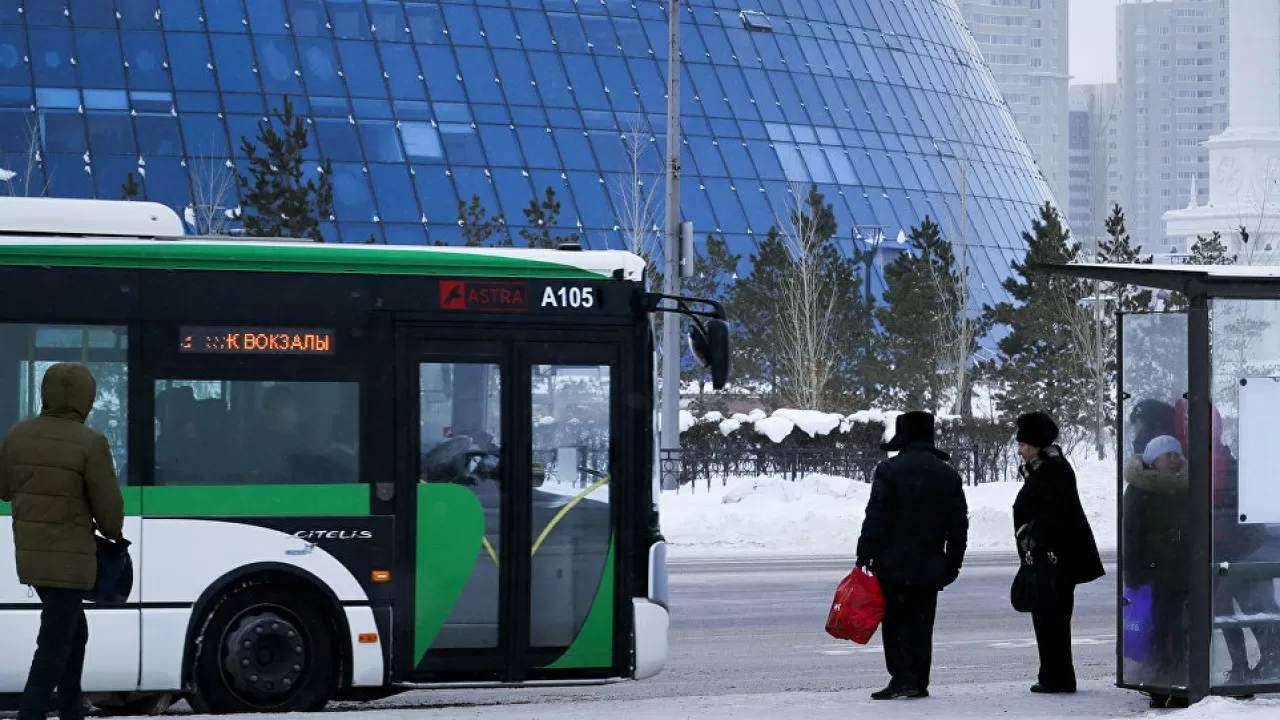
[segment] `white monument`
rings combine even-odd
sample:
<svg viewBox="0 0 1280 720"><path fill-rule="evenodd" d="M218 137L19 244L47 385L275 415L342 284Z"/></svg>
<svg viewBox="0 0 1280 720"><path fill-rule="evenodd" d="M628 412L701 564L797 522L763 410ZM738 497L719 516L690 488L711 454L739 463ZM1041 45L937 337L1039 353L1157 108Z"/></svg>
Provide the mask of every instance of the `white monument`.
<svg viewBox="0 0 1280 720"><path fill-rule="evenodd" d="M1188 253L1197 236L1208 236L1218 230L1231 252L1240 254L1240 263L1280 262L1280 0L1231 0L1229 36L1229 126L1224 132L1209 139L1204 145L1208 149L1210 169L1208 204L1199 206L1193 178L1189 205L1183 209L1165 213L1167 244ZM1248 230L1249 246L1241 247L1240 227Z"/></svg>

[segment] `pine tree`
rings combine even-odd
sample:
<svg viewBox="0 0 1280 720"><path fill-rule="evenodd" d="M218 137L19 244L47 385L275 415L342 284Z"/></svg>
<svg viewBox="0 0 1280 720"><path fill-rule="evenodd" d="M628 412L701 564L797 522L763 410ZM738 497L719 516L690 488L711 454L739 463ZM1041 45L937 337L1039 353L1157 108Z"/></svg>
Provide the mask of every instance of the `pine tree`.
<svg viewBox="0 0 1280 720"><path fill-rule="evenodd" d="M494 235L505 230L505 216L501 213L490 218L482 204L478 194L473 194L469 204L461 200L458 201L458 221L461 228L465 246L474 247L487 245ZM510 245L509 237L506 244Z"/></svg>
<svg viewBox="0 0 1280 720"><path fill-rule="evenodd" d="M1115 203L1111 214L1105 222L1107 238L1100 243L1098 261L1102 263L1115 264L1153 264L1153 255L1143 255L1141 246L1134 246L1127 231L1125 214L1120 205ZM1150 289L1122 285L1111 289L1112 293L1118 300L1118 307L1121 312L1129 313L1146 312L1151 309L1154 297Z"/></svg>
<svg viewBox="0 0 1280 720"><path fill-rule="evenodd" d="M1086 295L1084 283L1073 278L1037 271L1040 265L1067 263L1076 260L1079 250L1063 226L1057 209L1046 201L1029 231L1021 233L1027 249L1024 261L1012 264L1014 273L1001 284L1012 300L985 309L991 323L1005 326L1009 332L998 344L1002 358L990 372L1001 385L995 398L999 409L1005 417L1036 410L1050 412L1064 429L1085 427L1090 417L1091 390L1088 373L1073 342L1072 324L1082 321L1077 302Z"/></svg>
<svg viewBox="0 0 1280 720"><path fill-rule="evenodd" d="M858 406L862 400L863 376L872 366L863 349L866 311L859 266L839 253L835 237L838 230L833 209L814 184L806 192L794 187L787 217L771 229L751 258L752 274L737 281L730 295L736 328L735 373L745 381L755 381L769 401L800 405ZM802 349L792 335L808 334L813 343Z"/></svg>
<svg viewBox="0 0 1280 720"><path fill-rule="evenodd" d="M122 200L135 200L140 194L140 189L133 172L131 171L126 174L126 179L122 185Z"/></svg>
<svg viewBox="0 0 1280 720"><path fill-rule="evenodd" d="M1229 253L1219 231L1214 231L1209 237L1197 236L1197 240L1192 246L1190 255L1183 260L1183 265L1198 265L1209 266L1232 265L1236 264L1238 257ZM1188 308L1188 300L1181 292L1172 292L1165 304L1165 309L1172 311L1182 311Z"/></svg>
<svg viewBox="0 0 1280 720"><path fill-rule="evenodd" d="M280 131L266 118L258 123L259 132L256 144L247 138L241 138L242 151L248 160L248 177L237 174L242 196L241 220L247 235L257 237L275 237L310 238L318 242L324 242L319 223L332 217L334 200L331 162L324 160L319 178L304 180L304 152L310 143L305 119L294 114L292 102L285 96L282 109L272 111L272 119L282 127ZM259 155L259 147L265 148L265 155Z"/></svg>
<svg viewBox="0 0 1280 720"><path fill-rule="evenodd" d="M955 273L954 260L949 243L943 240L939 226L926 216L918 227L913 227L908 236L911 251L902 253L884 271L886 287L882 304L873 312L882 332L878 350L883 360L877 364L881 399L895 401L905 408L935 411L944 386L937 362L944 340L940 335L943 312L939 284L935 282L935 271L949 276Z"/></svg>
<svg viewBox="0 0 1280 720"><path fill-rule="evenodd" d="M544 199L540 202L536 199L530 201L529 206L522 211L531 228L522 228L518 234L528 243L529 248L538 248L553 249L563 243L576 243L580 237L576 232L565 235L553 235L552 231L561 211L561 203L557 200L554 189L547 185L544 191Z"/></svg>

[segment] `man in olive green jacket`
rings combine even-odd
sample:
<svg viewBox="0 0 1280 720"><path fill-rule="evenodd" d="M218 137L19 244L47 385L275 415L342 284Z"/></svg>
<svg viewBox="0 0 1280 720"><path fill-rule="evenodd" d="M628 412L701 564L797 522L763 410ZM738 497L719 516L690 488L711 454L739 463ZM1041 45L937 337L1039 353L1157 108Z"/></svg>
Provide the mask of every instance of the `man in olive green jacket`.
<svg viewBox="0 0 1280 720"><path fill-rule="evenodd" d="M34 587L42 602L41 624L36 649L20 707L19 720L43 720L57 688L61 720L78 720L84 716L80 689L88 630L83 605L97 578L97 544L94 538L95 529L111 541L120 539L124 520L123 503L107 438L84 425L96 397L96 380L84 365L63 363L52 366L42 380L42 413L12 428L0 446L0 500L12 503L12 520L19 582Z"/></svg>

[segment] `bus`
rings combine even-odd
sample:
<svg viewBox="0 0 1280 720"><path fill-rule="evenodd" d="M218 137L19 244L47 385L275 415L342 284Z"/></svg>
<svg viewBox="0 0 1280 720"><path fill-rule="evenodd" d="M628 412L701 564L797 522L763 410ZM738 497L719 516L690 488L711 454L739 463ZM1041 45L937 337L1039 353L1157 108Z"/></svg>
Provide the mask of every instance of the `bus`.
<svg viewBox="0 0 1280 720"><path fill-rule="evenodd" d="M183 698L201 713L316 711L334 700L368 700L415 688L597 683L652 677L662 669L667 655L668 611L664 541L659 528L654 318L659 311L688 317L690 345L721 387L728 371L725 309L713 301L650 293L643 258L621 251L362 245L184 236L180 219L165 207L141 202L2 199L0 208L0 429L40 412L41 375L54 362L83 362L98 379L97 401L87 423L109 438L125 503L135 582L126 603L86 606L90 631L82 688L106 713L161 713ZM10 508L0 505L0 693L12 701L24 686L39 626L39 599L16 579Z"/></svg>

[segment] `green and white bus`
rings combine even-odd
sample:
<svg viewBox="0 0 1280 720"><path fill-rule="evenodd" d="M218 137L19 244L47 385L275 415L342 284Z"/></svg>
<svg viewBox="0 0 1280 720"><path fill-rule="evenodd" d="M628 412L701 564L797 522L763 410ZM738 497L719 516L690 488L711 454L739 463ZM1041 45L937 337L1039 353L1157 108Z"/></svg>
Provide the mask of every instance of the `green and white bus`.
<svg viewBox="0 0 1280 720"><path fill-rule="evenodd" d="M40 411L41 374L56 361L85 362L100 384L90 424L110 439L123 492L136 581L126 604L90 607L84 690L98 706L119 712L161 712L182 697L203 713L310 711L335 700L379 697L412 688L605 682L654 676L666 662L668 625L665 547L658 525L654 313L677 312L691 317L690 343L723 385L728 351L723 308L713 302L649 293L642 259L626 252L384 246L183 237L181 221L168 209L148 203L3 199L0 207L0 430ZM39 600L16 580L9 507L0 507L0 695L18 695L24 686L39 624Z"/></svg>

